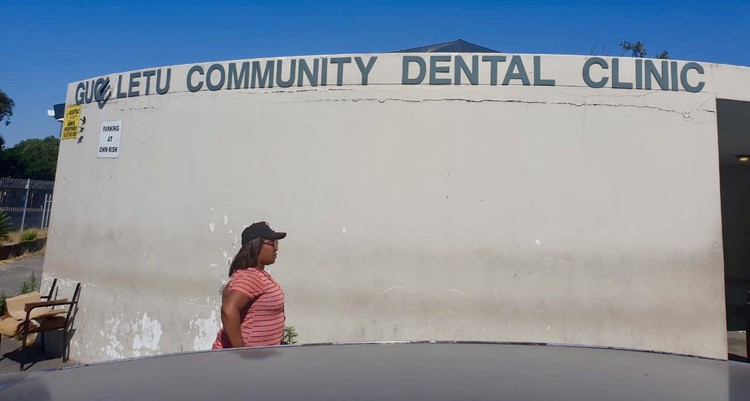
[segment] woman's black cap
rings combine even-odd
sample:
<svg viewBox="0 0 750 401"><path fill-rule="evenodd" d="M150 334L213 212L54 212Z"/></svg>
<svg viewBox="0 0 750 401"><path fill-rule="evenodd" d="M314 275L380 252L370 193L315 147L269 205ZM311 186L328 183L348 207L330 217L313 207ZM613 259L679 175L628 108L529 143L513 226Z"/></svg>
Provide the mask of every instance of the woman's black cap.
<svg viewBox="0 0 750 401"><path fill-rule="evenodd" d="M242 245L244 246L254 239L258 238L262 238L272 240L276 240L283 239L287 234L283 232L276 232L271 229L267 222L256 222L245 228L242 233Z"/></svg>

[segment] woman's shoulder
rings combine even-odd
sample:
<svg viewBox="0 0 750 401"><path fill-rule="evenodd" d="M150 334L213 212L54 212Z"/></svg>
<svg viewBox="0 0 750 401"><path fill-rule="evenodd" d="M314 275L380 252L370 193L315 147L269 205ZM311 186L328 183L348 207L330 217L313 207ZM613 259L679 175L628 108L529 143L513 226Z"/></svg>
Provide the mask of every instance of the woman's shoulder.
<svg viewBox="0 0 750 401"><path fill-rule="evenodd" d="M265 292L266 285L264 282L263 277L256 272L252 272L256 269L244 269L238 270L232 275L227 287L230 290L236 290L241 292L251 298L255 298Z"/></svg>

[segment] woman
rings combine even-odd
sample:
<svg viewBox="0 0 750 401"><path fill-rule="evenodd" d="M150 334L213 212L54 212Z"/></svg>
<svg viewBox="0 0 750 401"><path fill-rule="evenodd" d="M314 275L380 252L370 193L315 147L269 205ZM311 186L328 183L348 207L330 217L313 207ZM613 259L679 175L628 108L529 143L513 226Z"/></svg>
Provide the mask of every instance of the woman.
<svg viewBox="0 0 750 401"><path fill-rule="evenodd" d="M286 236L286 233L274 232L266 222L258 222L246 227L242 234L242 246L232 261L229 271L230 281L223 289L221 313L223 328L219 330L213 349L252 346L277 345L281 343L283 336L285 319L284 310L284 295L279 284L265 271L265 267L274 263L277 257L278 241Z"/></svg>

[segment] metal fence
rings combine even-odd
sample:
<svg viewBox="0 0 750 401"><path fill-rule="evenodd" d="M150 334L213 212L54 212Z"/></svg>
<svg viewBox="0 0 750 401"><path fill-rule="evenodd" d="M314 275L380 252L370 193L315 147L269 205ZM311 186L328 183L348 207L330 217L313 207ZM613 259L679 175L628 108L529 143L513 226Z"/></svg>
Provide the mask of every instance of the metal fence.
<svg viewBox="0 0 750 401"><path fill-rule="evenodd" d="M48 181L13 178L0 178L0 209L10 217L12 230L23 230L30 227L41 228L46 228L49 224L49 219L52 202L52 198L54 187L54 181Z"/></svg>

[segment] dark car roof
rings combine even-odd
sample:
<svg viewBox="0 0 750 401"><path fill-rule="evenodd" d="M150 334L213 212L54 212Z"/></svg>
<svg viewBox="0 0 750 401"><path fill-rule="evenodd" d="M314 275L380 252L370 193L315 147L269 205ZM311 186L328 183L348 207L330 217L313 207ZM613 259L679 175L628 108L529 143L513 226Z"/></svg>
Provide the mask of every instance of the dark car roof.
<svg viewBox="0 0 750 401"><path fill-rule="evenodd" d="M0 376L0 399L15 400L291 400L317 401L350 400L603 400L607 401L628 400L750 400L750 364L644 352L562 346L474 343L429 343L370 343L364 344L285 346L185 353L88 365L52 371Z"/></svg>

